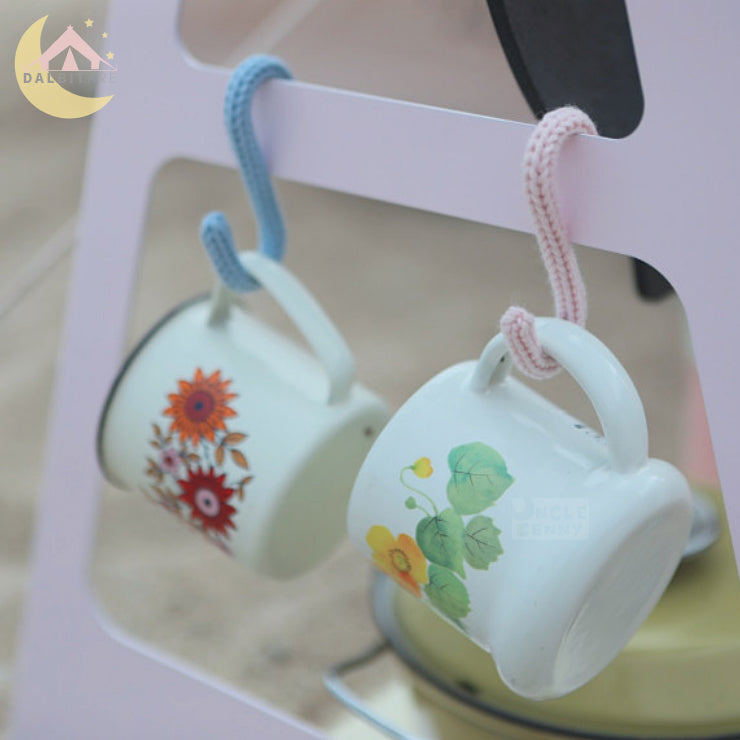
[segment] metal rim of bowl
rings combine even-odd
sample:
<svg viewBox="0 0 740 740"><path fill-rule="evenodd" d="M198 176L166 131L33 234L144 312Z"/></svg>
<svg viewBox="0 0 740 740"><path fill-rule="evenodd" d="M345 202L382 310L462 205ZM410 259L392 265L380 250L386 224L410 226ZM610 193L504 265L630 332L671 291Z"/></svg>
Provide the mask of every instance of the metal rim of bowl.
<svg viewBox="0 0 740 740"><path fill-rule="evenodd" d="M377 627L397 656L416 676L441 692L469 707L489 716L508 723L533 730L545 731L567 738L581 738L585 740L699 740L699 736L664 736L611 734L597 731L586 731L543 723L499 709L492 705L479 700L464 690L429 670L407 639L396 617L395 606L395 598L399 589L390 577L378 572L374 572L371 584L371 603L373 616ZM737 740L738 735L734 734L707 735L701 736L701 740Z"/></svg>

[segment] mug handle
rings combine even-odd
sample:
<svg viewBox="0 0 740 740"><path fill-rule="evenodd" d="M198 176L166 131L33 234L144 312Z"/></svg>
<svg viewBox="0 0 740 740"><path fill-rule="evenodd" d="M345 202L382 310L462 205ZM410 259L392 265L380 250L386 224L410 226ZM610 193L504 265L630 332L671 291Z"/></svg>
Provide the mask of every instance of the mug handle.
<svg viewBox="0 0 740 740"><path fill-rule="evenodd" d="M329 377L329 387L328 404L341 403L348 396L355 377L355 364L353 356L345 340L331 320L314 298L299 281L278 262L255 251L239 253L238 259L246 271L269 292L300 331L324 367ZM221 324L228 316L228 307L231 297L225 286L219 285L214 292L210 321L211 326Z"/></svg>
<svg viewBox="0 0 740 740"><path fill-rule="evenodd" d="M624 473L632 471L646 463L648 454L648 437L647 424L643 406L632 380L617 358L599 339L575 323L555 318L536 318L535 323L537 336L544 350L564 367L582 388L593 405L599 419L609 451L612 469ZM484 350L469 381L471 390L483 394L493 385L504 382L511 368L511 359L503 335L499 334L491 340Z"/></svg>

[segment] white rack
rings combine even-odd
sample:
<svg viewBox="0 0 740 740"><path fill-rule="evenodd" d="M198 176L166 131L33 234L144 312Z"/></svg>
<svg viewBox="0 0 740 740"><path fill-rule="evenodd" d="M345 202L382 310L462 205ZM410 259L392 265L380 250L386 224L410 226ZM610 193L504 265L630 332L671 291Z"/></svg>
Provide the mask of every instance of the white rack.
<svg viewBox="0 0 740 740"><path fill-rule="evenodd" d="M42 499L36 530L33 577L25 617L10 730L10 738L98 739L137 738L317 738L317 732L122 635L96 610L89 579L89 565L96 527L100 480L94 453L95 427L104 396L120 361L151 182L164 163L178 156L236 167L222 127L221 112L228 70L200 66L185 55L177 37L178 0L138 3L114 0L107 23L128 63L120 74L114 103L94 115L77 248L50 424ZM736 467L736 426L740 417L739 377L733 361L740 346L740 325L733 307L740 308L740 250L733 244L740 230L740 139L736 132L740 111L736 89L740 5L732 0L628 0L628 10L646 103L644 118L635 133L622 141L581 137L567 144L559 172L566 202L579 205L569 216L572 236L579 243L639 257L657 267L675 286L687 313L736 550L740 550L740 467ZM256 126L273 173L283 178L528 232L531 224L519 183L520 158L532 126L294 82L274 81L258 92L255 101Z"/></svg>

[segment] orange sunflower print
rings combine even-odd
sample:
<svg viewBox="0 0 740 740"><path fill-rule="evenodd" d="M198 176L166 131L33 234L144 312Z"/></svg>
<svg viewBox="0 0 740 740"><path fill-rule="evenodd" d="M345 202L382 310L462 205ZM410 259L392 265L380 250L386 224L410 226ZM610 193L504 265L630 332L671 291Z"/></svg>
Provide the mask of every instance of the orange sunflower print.
<svg viewBox="0 0 740 740"><path fill-rule="evenodd" d="M406 534L402 534L396 539L387 527L377 525L370 528L366 536L367 543L373 550L373 562L380 570L394 578L397 583L418 597L421 596L420 584L428 583L427 566L427 561L413 538Z"/></svg>
<svg viewBox="0 0 740 740"><path fill-rule="evenodd" d="M198 367L192 381L178 380L179 393L168 395L170 406L162 412L166 416L173 417L170 427L170 432L179 433L181 443L189 438L194 446L198 445L201 437L213 443L215 430L226 430L224 418L237 416L237 413L227 404L238 395L227 391L231 380L221 380L220 371L216 371L207 377Z"/></svg>

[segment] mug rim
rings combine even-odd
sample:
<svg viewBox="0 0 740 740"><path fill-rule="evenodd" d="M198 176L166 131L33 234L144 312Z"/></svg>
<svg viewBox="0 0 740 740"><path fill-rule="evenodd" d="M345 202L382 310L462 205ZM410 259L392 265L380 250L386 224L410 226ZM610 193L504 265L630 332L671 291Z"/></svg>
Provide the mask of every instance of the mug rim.
<svg viewBox="0 0 740 740"><path fill-rule="evenodd" d="M179 314L192 306L210 299L211 292L198 294L187 299L178 304L163 315L149 328L128 354L118 370L108 390L97 424L95 444L97 463L107 482L113 483L104 460L103 451L103 431L114 398L124 377L134 362L154 337L163 327Z"/></svg>

